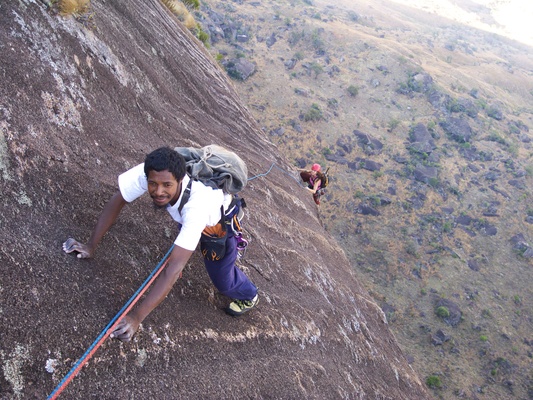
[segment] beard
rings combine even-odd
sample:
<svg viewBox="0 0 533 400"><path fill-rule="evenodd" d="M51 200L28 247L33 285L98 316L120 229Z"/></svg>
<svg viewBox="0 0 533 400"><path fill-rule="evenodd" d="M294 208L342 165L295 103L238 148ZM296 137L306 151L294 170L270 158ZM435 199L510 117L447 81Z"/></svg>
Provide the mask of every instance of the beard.
<svg viewBox="0 0 533 400"><path fill-rule="evenodd" d="M164 205L158 205L157 203L153 202L152 201L153 208L156 210L164 210L168 207L169 203L168 203Z"/></svg>

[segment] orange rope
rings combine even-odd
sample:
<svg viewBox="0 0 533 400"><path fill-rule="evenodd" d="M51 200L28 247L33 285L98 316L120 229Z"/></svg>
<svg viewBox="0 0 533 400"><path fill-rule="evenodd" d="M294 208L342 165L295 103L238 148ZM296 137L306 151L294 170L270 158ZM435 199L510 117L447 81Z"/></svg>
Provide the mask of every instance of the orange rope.
<svg viewBox="0 0 533 400"><path fill-rule="evenodd" d="M96 341L75 365L78 365L73 369L72 369L51 394L47 398L47 400L55 400L72 380L92 356L105 340L113 331L123 318L131 309L165 267L169 260L166 260L152 277L144 286L141 291L137 294L126 309L117 317L115 323L110 328L106 330L104 334L100 334L100 339ZM170 253L170 249L165 257L166 258Z"/></svg>

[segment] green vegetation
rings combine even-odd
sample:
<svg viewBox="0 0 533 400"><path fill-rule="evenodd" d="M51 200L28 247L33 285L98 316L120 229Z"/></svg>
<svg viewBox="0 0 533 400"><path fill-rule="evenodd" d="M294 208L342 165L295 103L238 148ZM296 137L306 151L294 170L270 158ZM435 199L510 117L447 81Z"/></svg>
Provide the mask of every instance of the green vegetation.
<svg viewBox="0 0 533 400"><path fill-rule="evenodd" d="M379 196L374 195L369 198L373 206L379 206L381 203L381 198L380 200ZM374 171L377 172L379 171Z"/></svg>
<svg viewBox="0 0 533 400"><path fill-rule="evenodd" d="M491 132L488 137L487 140L499 143L505 145L507 144L506 140L501 135L496 132Z"/></svg>
<svg viewBox="0 0 533 400"><path fill-rule="evenodd" d="M452 231L452 223L450 221L445 221L442 227L442 231L445 233L448 233Z"/></svg>
<svg viewBox="0 0 533 400"><path fill-rule="evenodd" d="M194 9L199 9L200 7L200 1L198 0L182 0L182 2L186 5L191 7Z"/></svg>
<svg viewBox="0 0 533 400"><path fill-rule="evenodd" d="M198 22L196 29L196 37L203 43L205 47L209 48L209 39L210 37L208 33L204 31L199 23Z"/></svg>
<svg viewBox="0 0 533 400"><path fill-rule="evenodd" d="M439 306L436 310L436 315L442 318L448 318L450 315L450 313L447 307L443 306Z"/></svg>
<svg viewBox="0 0 533 400"><path fill-rule="evenodd" d="M305 33L302 29L301 31L291 31L290 36L289 34L288 42L291 47L293 47L301 40L305 37Z"/></svg>
<svg viewBox="0 0 533 400"><path fill-rule="evenodd" d="M322 65L318 64L320 63L313 62L310 67L311 69L315 74L315 78L317 78L319 74L323 73L324 70L323 69Z"/></svg>
<svg viewBox="0 0 533 400"><path fill-rule="evenodd" d="M309 109L303 116L304 121L308 122L309 121L318 121L322 119L323 117L323 113L318 104L314 103L313 103Z"/></svg>
<svg viewBox="0 0 533 400"><path fill-rule="evenodd" d="M400 124L400 120L394 118L390 120L387 125L389 132L391 132Z"/></svg>
<svg viewBox="0 0 533 400"><path fill-rule="evenodd" d="M359 91L358 87L353 85L350 85L347 89L347 90L350 95L350 96L354 97L358 95Z"/></svg>
<svg viewBox="0 0 533 400"><path fill-rule="evenodd" d="M488 341L488 337L485 335L480 335L479 339L483 342L487 342Z"/></svg>
<svg viewBox="0 0 533 400"><path fill-rule="evenodd" d="M432 375L426 378L426 385L431 388L440 388L442 387L442 383L440 377L436 375Z"/></svg>
<svg viewBox="0 0 533 400"><path fill-rule="evenodd" d="M328 107L333 109L337 109L339 104L337 99L331 98L332 99L328 99Z"/></svg>
<svg viewBox="0 0 533 400"><path fill-rule="evenodd" d="M440 186L440 182L438 178L437 178L431 177L433 178L429 178L428 183L431 187L436 188L438 188Z"/></svg>
<svg viewBox="0 0 533 400"><path fill-rule="evenodd" d="M417 258L419 257L416 245L413 243L411 242L406 245L405 250L406 253Z"/></svg>
<svg viewBox="0 0 533 400"><path fill-rule="evenodd" d="M318 53L324 52L326 47L325 43L321 37L320 38L321 32L320 34L321 30L315 29L312 34L311 37L311 42L314 50Z"/></svg>

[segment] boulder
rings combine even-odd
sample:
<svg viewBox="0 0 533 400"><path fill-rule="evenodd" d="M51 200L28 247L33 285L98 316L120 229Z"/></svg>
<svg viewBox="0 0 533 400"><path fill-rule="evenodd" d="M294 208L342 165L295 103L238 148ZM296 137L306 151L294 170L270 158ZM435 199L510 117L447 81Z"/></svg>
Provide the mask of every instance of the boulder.
<svg viewBox="0 0 533 400"><path fill-rule="evenodd" d="M435 141L428 130L424 124L418 123L412 130L409 137L410 144L409 147L417 152L422 153L430 154L436 147Z"/></svg>
<svg viewBox="0 0 533 400"><path fill-rule="evenodd" d="M466 143L471 141L473 134L472 129L469 124L464 118L460 118L448 117L447 119L439 123L442 128L452 139L459 143Z"/></svg>
<svg viewBox="0 0 533 400"><path fill-rule="evenodd" d="M359 146L364 150L366 154L372 155L373 154L375 155L380 154L383 148L383 143L377 139L366 133L362 132L358 130L354 130L353 132L357 139Z"/></svg>

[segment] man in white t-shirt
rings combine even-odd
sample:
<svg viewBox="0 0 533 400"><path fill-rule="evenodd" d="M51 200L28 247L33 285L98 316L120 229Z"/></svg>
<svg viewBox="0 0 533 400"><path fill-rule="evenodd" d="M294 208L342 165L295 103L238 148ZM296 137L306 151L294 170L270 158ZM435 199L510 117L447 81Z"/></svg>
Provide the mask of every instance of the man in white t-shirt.
<svg viewBox="0 0 533 400"><path fill-rule="evenodd" d="M110 336L125 341L129 341L148 314L163 301L175 283L193 252L197 246L203 231L212 231L222 219L221 206L225 211L232 201L232 196L226 194L220 189L213 189L198 181L191 181L186 173L185 160L179 153L168 147L162 147L148 154L144 162L120 175L118 179L119 190L115 193L105 206L87 244L83 244L70 237L63 245L63 250L67 253L76 252L78 258L91 258L98 244L117 218L124 206L148 192L156 207L166 208L172 218L180 224L180 231L176 239L166 267L161 273L150 292L137 308L124 317ZM230 315L239 316L253 308L258 302L257 288L250 280L235 264L237 257L237 238L228 230L224 255L220 258L204 258L206 269L215 287L223 294L234 299L225 310ZM183 204L184 193L190 190L187 201Z"/></svg>

